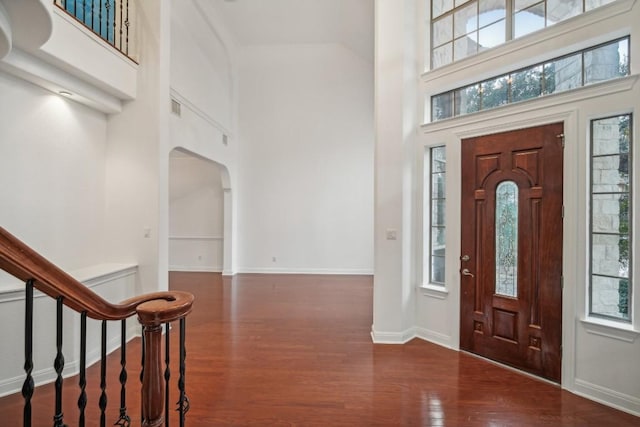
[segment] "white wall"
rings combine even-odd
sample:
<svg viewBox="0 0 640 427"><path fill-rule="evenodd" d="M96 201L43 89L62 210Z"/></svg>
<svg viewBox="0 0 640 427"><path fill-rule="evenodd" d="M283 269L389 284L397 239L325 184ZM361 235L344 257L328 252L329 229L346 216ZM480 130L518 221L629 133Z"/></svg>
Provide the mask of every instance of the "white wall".
<svg viewBox="0 0 640 427"><path fill-rule="evenodd" d="M240 189L239 218L240 241L239 270L243 272L364 273L371 274L373 263L373 66L341 45L282 45L265 47L251 47L243 50L240 71L239 125L241 141L239 180Z"/></svg>
<svg viewBox="0 0 640 427"><path fill-rule="evenodd" d="M191 2L173 8L171 16L171 84L172 91L189 102L214 120L216 124L230 133L232 128L233 111L232 106L233 87L232 74L232 68L227 47L216 28L206 21L197 3Z"/></svg>
<svg viewBox="0 0 640 427"><path fill-rule="evenodd" d="M123 271L120 266L105 265L105 189L107 138L107 117L101 113L0 71L0 225L63 269L81 280L91 278L86 284L101 296L114 303L133 296L136 277L135 266L130 265ZM23 332L24 328L24 284L2 273L0 284L0 338L9 345L0 345L0 395L19 391L24 380ZM52 364L55 353L55 300L36 294L34 317L34 376L37 386L56 377ZM65 375L78 371L78 318L66 310L64 328ZM114 323L109 332L110 350L118 345L119 325ZM91 338L88 359L93 363L100 348L97 341ZM97 338L93 322L89 334ZM133 328L137 322L129 321Z"/></svg>
<svg viewBox="0 0 640 427"><path fill-rule="evenodd" d="M169 267L171 271L210 271L221 272L223 268L224 212L224 195L220 168L214 163L187 154L179 153L174 150L170 155L169 177L170 181L169 198Z"/></svg>
<svg viewBox="0 0 640 427"><path fill-rule="evenodd" d="M402 343L411 338L415 303L412 277L414 266L413 242L415 238L412 226L414 199L415 195L412 191L414 168L413 146L415 142L417 124L417 101L418 97L416 55L418 13L415 0L377 0L375 6L375 28L376 34L375 57L375 128L376 132L375 151L375 263L372 338L376 343Z"/></svg>
<svg viewBox="0 0 640 427"><path fill-rule="evenodd" d="M168 182L169 96L169 3L165 0L156 2L139 2L137 12L139 28L139 44L141 51L141 61L138 71L138 92L136 100L124 105L122 113L108 117L108 147L106 155L106 207L107 259L111 262L128 262L135 259L139 266L139 280L137 294L168 289L168 212L161 210L161 206L167 206Z"/></svg>
<svg viewBox="0 0 640 427"><path fill-rule="evenodd" d="M104 237L105 155L107 144L107 120L105 115L11 76L0 72L0 205L0 225L66 270L72 270L102 262Z"/></svg>
<svg viewBox="0 0 640 427"><path fill-rule="evenodd" d="M222 22L216 20L215 15L206 9L212 6L207 2L194 1L173 9L171 16L171 45L170 74L171 97L181 104L181 115L171 114L170 121L169 149L179 148L220 165L220 171L224 193L223 232L223 274L234 274L236 270L236 243L237 179L236 174L237 154L237 80L235 68L235 43ZM183 263L192 258L190 244L184 242L174 245L174 254L184 256ZM199 252L208 250L201 240ZM161 191L169 191L167 182L166 189L161 186ZM202 19L206 13L210 21ZM211 256L218 256L211 252Z"/></svg>

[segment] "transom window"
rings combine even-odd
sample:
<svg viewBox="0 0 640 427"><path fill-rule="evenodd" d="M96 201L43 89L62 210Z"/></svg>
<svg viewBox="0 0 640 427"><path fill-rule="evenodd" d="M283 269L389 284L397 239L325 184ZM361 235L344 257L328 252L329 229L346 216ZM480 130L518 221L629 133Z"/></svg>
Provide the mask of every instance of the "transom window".
<svg viewBox="0 0 640 427"><path fill-rule="evenodd" d="M630 45L629 37L621 39L525 68L437 95L431 97L431 122L472 113L526 100L569 90L595 83L629 75L630 71L629 54Z"/></svg>
<svg viewBox="0 0 640 427"><path fill-rule="evenodd" d="M449 0L433 0L426 3L431 5L431 70L502 44L509 40L528 34L612 2L616 0Z"/></svg>

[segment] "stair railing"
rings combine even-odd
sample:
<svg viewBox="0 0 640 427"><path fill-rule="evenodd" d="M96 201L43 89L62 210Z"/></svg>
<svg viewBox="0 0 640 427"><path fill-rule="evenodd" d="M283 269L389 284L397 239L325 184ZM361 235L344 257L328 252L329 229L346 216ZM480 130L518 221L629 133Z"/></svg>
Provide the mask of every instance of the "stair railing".
<svg viewBox="0 0 640 427"><path fill-rule="evenodd" d="M24 367L26 376L22 390L24 399L23 426L31 427L31 401L35 388L32 372L33 368L33 296L34 288L56 300L56 356L53 364L57 377L55 383L55 402L54 427L64 427L62 408L62 391L64 360L62 349L63 328L62 313L63 305L81 314L80 361L79 383L80 391L78 400L79 416L79 426L85 426L86 389L86 317L102 321L101 354L101 395L99 401L101 413L100 426L106 426L106 321L122 321L121 336L121 368L120 379L121 387L120 418L114 425L129 426L132 420L126 411L126 319L136 315L143 327L143 352L141 404L142 412L142 427L169 426L168 408L169 360L169 324L178 320L180 327L180 376L178 381L179 395L178 407L180 426L184 426L186 413L190 406L185 390L185 345L186 317L191 311L194 297L191 293L178 291L158 292L133 297L118 304L108 302L43 257L0 226L0 268L19 279L25 282L25 362ZM166 326L165 351L167 366L162 372L162 327Z"/></svg>

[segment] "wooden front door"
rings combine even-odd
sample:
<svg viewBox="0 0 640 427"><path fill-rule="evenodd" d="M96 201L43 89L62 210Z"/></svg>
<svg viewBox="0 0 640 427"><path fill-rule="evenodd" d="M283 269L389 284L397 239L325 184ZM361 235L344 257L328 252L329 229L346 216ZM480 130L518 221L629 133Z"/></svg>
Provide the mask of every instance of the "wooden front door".
<svg viewBox="0 0 640 427"><path fill-rule="evenodd" d="M460 259L461 285L461 348L465 350L512 366L560 383L561 365L562 286L562 239L563 123L543 126L462 140L462 253Z"/></svg>

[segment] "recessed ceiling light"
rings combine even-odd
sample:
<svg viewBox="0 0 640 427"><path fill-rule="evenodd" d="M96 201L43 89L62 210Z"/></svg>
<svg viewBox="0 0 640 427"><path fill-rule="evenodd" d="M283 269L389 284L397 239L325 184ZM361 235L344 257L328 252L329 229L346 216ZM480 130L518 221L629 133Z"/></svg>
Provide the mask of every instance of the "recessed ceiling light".
<svg viewBox="0 0 640 427"><path fill-rule="evenodd" d="M71 92L63 90L60 90L58 93L63 96L70 97L74 95Z"/></svg>

